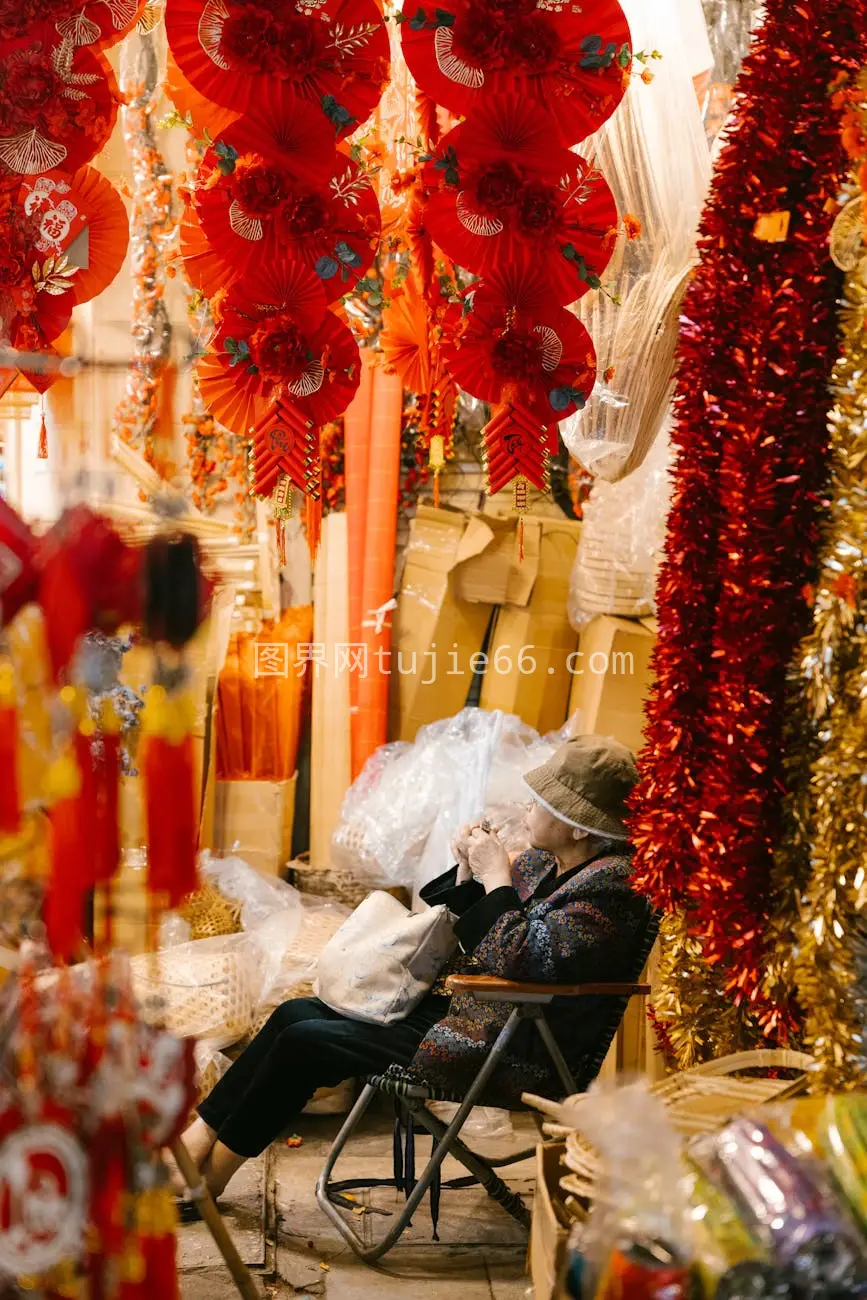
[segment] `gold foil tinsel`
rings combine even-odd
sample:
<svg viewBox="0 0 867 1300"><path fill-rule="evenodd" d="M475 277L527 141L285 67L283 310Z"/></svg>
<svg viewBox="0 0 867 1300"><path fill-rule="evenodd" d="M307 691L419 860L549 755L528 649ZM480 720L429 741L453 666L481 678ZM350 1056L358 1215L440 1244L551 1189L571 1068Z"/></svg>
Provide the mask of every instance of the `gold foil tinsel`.
<svg viewBox="0 0 867 1300"><path fill-rule="evenodd" d="M664 914L660 926L660 954L658 970L654 980L653 1013L666 1047L670 1049L671 1063L679 1070L753 1046L751 1034L743 1014L723 990L723 978L703 959L701 941L689 934L685 914L679 911Z"/></svg>
<svg viewBox="0 0 867 1300"><path fill-rule="evenodd" d="M789 822L776 862L778 908L770 940L769 985L780 999L796 991L806 1019L805 1044L820 1062L816 1085L822 1092L867 1084L867 968L865 939L867 918L867 522L867 252L862 244L857 265L847 275L841 318L841 354L833 378L831 503L820 578L815 593L813 628L801 645L799 690L789 737Z"/></svg>

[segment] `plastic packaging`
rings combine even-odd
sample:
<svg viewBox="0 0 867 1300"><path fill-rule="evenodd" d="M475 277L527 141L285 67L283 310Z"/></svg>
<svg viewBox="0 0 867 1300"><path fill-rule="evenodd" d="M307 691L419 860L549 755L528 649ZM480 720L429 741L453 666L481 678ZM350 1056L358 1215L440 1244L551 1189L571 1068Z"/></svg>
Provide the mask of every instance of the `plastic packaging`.
<svg viewBox="0 0 867 1300"><path fill-rule="evenodd" d="M463 1138L479 1141L502 1141L514 1139L515 1133L510 1111L491 1107L475 1107L471 1112L461 1131ZM446 1124L451 1122L459 1108L457 1103L443 1102L427 1102L428 1108Z"/></svg>
<svg viewBox="0 0 867 1300"><path fill-rule="evenodd" d="M617 1085L594 1083L581 1110L582 1133L591 1140L602 1161L604 1172L588 1219L581 1232L582 1283L586 1300L612 1300L618 1296L664 1296L672 1300L687 1300L692 1248L688 1174L680 1159L680 1138L670 1122L662 1102L650 1092L646 1079ZM642 1278L648 1284L641 1290Z"/></svg>
<svg viewBox="0 0 867 1300"><path fill-rule="evenodd" d="M733 103L735 83L763 9L763 0L703 0L714 64L703 109L705 124L709 140L717 137L725 123Z"/></svg>
<svg viewBox="0 0 867 1300"><path fill-rule="evenodd" d="M454 717L421 729L414 745L389 745L375 753L347 794L332 846L332 863L373 888L401 886L419 888L451 865L450 842L464 823L484 813L501 831L508 850L514 853L527 846L521 836L522 808L529 796L522 779L524 773L547 759L556 741L541 741L537 733L513 716L468 707Z"/></svg>
<svg viewBox="0 0 867 1300"><path fill-rule="evenodd" d="M602 614L625 617L644 617L655 613L655 582L662 556L671 488L670 472L671 454L667 421L642 465L626 478L613 484L597 478L585 504L581 535L570 581L568 613L572 626L578 630L592 617Z"/></svg>
<svg viewBox="0 0 867 1300"><path fill-rule="evenodd" d="M677 0L623 0L636 50L659 51L663 57L648 62L649 86L636 76L618 112L578 151L594 160L613 189L619 212L641 221L641 235L631 240L622 232L600 290L586 295L576 312L589 331L597 352L599 380L584 410L564 422L560 428L569 453L594 476L614 482L637 469L651 447L666 416L671 400L680 303L694 255L696 231L710 175L709 149L684 48Z"/></svg>

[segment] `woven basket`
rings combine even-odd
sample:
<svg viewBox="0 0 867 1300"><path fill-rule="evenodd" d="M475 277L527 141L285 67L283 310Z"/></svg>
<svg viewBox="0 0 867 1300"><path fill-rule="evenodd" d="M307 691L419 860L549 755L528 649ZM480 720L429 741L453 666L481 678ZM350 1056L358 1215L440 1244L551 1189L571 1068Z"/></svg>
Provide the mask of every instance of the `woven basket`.
<svg viewBox="0 0 867 1300"><path fill-rule="evenodd" d="M807 1054L786 1049L761 1049L731 1055L674 1075L652 1086L650 1092L662 1100L675 1129L686 1137L715 1131L733 1115L753 1107L797 1095L805 1090L808 1073L815 1067L814 1059ZM582 1130L587 1094L576 1095L559 1104L526 1093L524 1100L550 1118L544 1125L545 1134L567 1143L563 1162L570 1172L560 1182L567 1195L589 1200L598 1199L601 1162L593 1146ZM769 1078L766 1071L794 1071L794 1079Z"/></svg>
<svg viewBox="0 0 867 1300"><path fill-rule="evenodd" d="M203 889L189 896L184 902L179 910L179 914L190 927L192 940L224 936L240 932L241 928L241 905L226 899L214 886L206 885Z"/></svg>
<svg viewBox="0 0 867 1300"><path fill-rule="evenodd" d="M210 953L191 953L185 944L178 948L133 958L131 965L134 992L138 1001L146 1008L151 1006L166 1028L179 1036L208 1039L215 1047L235 1042L248 1034L257 1009L254 1000L255 979L249 962L239 950Z"/></svg>

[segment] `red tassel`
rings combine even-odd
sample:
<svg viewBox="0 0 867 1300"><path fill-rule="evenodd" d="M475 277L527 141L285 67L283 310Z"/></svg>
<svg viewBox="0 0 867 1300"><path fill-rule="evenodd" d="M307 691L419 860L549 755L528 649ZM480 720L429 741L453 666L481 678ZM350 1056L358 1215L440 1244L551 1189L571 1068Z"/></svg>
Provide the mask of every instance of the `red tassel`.
<svg viewBox="0 0 867 1300"><path fill-rule="evenodd" d="M168 907L175 907L198 887L196 863L197 835L193 742L189 733L176 743L166 736L154 734L143 738L142 774L144 779L148 848L148 886L150 894L168 898Z"/></svg>
<svg viewBox="0 0 867 1300"><path fill-rule="evenodd" d="M20 792L18 762L19 758L19 733L14 671L11 661L0 664L0 834L17 834L21 826Z"/></svg>
<svg viewBox="0 0 867 1300"><path fill-rule="evenodd" d="M316 496L306 496L306 531L308 547L311 557L315 560L320 545L322 520L322 502L321 495L317 494Z"/></svg>
<svg viewBox="0 0 867 1300"><path fill-rule="evenodd" d="M49 810L51 874L45 902L45 921L49 945L57 958L68 960L75 959L83 940L84 901L91 864L91 849L82 833L81 806L81 777L71 753L67 753L53 765L48 778L49 796L54 795L55 801Z"/></svg>
<svg viewBox="0 0 867 1300"><path fill-rule="evenodd" d="M44 411L44 407L42 410L37 457L42 460L48 460L47 430Z"/></svg>

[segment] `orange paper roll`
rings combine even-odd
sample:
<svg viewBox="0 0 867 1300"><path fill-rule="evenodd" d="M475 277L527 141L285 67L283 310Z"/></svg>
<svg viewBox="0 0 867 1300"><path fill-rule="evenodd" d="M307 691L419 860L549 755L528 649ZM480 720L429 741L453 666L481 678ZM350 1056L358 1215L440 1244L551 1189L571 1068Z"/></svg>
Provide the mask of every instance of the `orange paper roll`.
<svg viewBox="0 0 867 1300"><path fill-rule="evenodd" d="M370 461L370 441L373 392L373 374L372 353L362 348L361 355L362 372L359 388L344 416L344 443L348 548L349 640L354 645L362 645L363 592ZM364 763L357 763L358 737L358 683L357 674L353 674L350 683L350 694L353 778Z"/></svg>
<svg viewBox="0 0 867 1300"><path fill-rule="evenodd" d="M387 740L390 652L391 644L391 614L385 608L393 597L403 402L403 390L401 378L378 368L374 371L370 437L370 462L362 592L362 643L366 646L367 675L356 674L358 707L353 735L353 777L357 776L366 761Z"/></svg>

